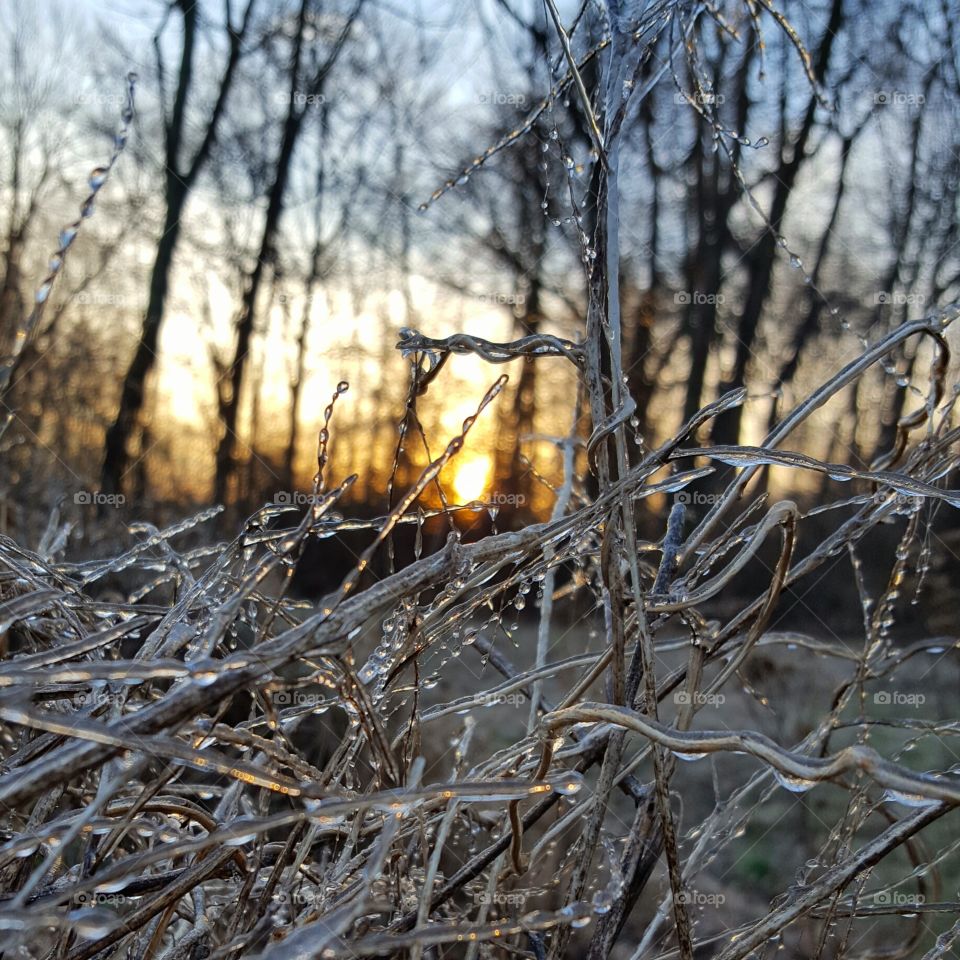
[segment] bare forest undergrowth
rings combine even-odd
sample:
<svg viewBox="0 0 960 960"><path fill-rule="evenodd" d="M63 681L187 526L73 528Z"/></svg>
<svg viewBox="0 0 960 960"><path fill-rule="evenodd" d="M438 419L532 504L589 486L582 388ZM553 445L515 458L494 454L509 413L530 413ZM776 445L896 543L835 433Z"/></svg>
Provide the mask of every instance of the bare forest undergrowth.
<svg viewBox="0 0 960 960"><path fill-rule="evenodd" d="M340 504L356 478L329 478L326 452L343 383L327 409L314 488L306 509L271 505L255 513L228 544L210 545L215 509L165 529L137 523L115 557L71 560L71 527L54 515L38 546L0 539L2 775L0 779L0 923L3 957L87 958L526 957L654 958L857 957L948 956L959 933L955 629L903 641L896 628L930 565L932 524L960 503L947 481L956 468L955 384L950 381L949 310L897 327L832 372L755 447L709 444L714 419L745 404L746 390L730 390L655 450L634 441L634 405L620 368L617 189L619 132L653 37L673 25L681 54L691 25L672 3L627 33L613 3L612 38L603 46L606 99L590 103L558 17L555 24L570 62L564 85L591 119L600 162L597 223L583 250L591 305L579 343L542 333L504 344L464 335L435 341L405 329L398 347L410 361L409 401L393 466L395 477L405 445L426 444L415 409L425 391L440 389L450 353L473 353L490 362L573 363L581 384L551 519L464 543L452 514L487 513L487 504L448 504L438 475L470 443L471 417L407 490L389 488L390 511L376 521L352 520ZM907 345L920 357L892 450L868 469L824 462L791 450L791 434L812 415ZM365 530L368 544L340 586L317 602L294 599L288 588L306 544ZM63 262L124 144L133 90L112 161L93 173L82 219L68 228L0 382L5 392ZM805 509L763 493L772 468L825 477L842 496ZM826 573L863 613L858 633L835 636L814 589ZM398 529L423 529L428 493L450 520L446 544L431 553L416 535L411 557L394 556ZM894 535L883 584L870 584L862 559L878 530ZM808 596L809 630L780 629L776 619L787 591ZM637 518L651 496L672 505L657 539L640 538ZM711 490L706 510L686 510L689 490ZM504 388L501 376L477 403L477 418ZM792 31L768 3L758 3L777 28ZM732 610L719 600L754 592Z"/></svg>

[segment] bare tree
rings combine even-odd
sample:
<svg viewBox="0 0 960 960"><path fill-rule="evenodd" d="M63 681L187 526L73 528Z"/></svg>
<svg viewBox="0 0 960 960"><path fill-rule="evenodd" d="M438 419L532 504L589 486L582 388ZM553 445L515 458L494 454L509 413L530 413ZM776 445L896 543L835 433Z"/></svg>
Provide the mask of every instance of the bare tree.
<svg viewBox="0 0 960 960"><path fill-rule="evenodd" d="M7 353L8 342L22 322L27 294L24 270L31 233L36 233L41 214L50 215L49 207L55 194L65 138L78 105L76 100L63 102L64 74L41 61L44 49L60 66L68 63L64 24L50 9L29 12L17 0L0 23L0 42L2 46L2 93L0 97L0 128L3 134L0 152L3 168L3 207L0 213L0 241L4 250L0 278L0 352ZM41 29L40 18L45 12L54 18Z"/></svg>
<svg viewBox="0 0 960 960"><path fill-rule="evenodd" d="M799 128L795 135L779 142L780 160L774 175L775 183L766 225L758 241L748 252L745 301L736 326L735 361L718 389L719 394L743 387L746 381L747 368L753 352L762 314L770 292L771 282L780 247L779 238L789 199L801 169L808 157L808 149L820 102L821 92L815 87L810 90ZM832 0L827 19L812 67L812 82L817 85L823 84L830 66L835 43L841 31L845 13L844 0ZM738 407L722 414L715 422L713 436L716 444L735 443L739 440L742 409Z"/></svg>
<svg viewBox="0 0 960 960"><path fill-rule="evenodd" d="M217 449L214 501L225 503L230 501L230 486L235 468L234 460L237 441L237 424L250 339L255 326L258 295L266 271L273 268L277 257L276 242L296 148L307 117L322 100L329 74L341 56L364 1L359 0L344 20L326 56L304 73L301 68L311 5L310 0L301 0L289 74L289 101L278 154L273 167L273 177L267 195L267 207L254 267L246 278L242 302L235 323L235 346L232 359L225 373L224 403L221 408L222 432Z"/></svg>
<svg viewBox="0 0 960 960"><path fill-rule="evenodd" d="M182 220L190 194L211 154L252 22L256 0L248 0L238 23L233 22L233 5L228 1L224 6L227 55L211 108L198 142L190 152L187 148L189 101L196 96L195 59L200 36L202 5L194 0L175 0L168 7L154 39L157 62L157 76L163 112L164 146L163 194L164 218L151 273L147 306L138 342L123 379L117 415L106 434L101 479L102 489L109 494L121 491L131 455L130 446L144 402L146 381L156 361L159 336L170 288L171 272L182 226ZM168 108L168 73L160 40L173 11L179 13L183 33L171 104Z"/></svg>

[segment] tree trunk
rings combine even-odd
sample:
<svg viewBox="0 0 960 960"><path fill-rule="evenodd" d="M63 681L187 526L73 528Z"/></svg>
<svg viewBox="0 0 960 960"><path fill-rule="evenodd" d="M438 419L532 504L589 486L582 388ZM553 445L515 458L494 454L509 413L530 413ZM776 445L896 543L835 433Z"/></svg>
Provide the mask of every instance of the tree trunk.
<svg viewBox="0 0 960 960"><path fill-rule="evenodd" d="M307 107L298 108L296 95L299 85L299 68L303 44L306 19L307 0L303 0L300 11L298 33L291 66L289 106L285 120L280 150L276 163L273 182L268 192L268 203L255 267L248 277L236 326L236 337L234 357L226 373L227 383L225 403L221 405L222 431L216 454L214 502L227 505L235 469L236 432L246 364L256 318L256 302L267 265L273 266L276 257L275 242L283 209L292 158Z"/></svg>
<svg viewBox="0 0 960 960"><path fill-rule="evenodd" d="M851 135L843 139L841 154L842 158L830 218L821 238L811 279L808 310L802 323L795 328L791 342L789 355L780 368L774 387L775 396L771 408L768 424L768 431L772 431L778 419L778 406L777 396L782 388L791 383L797 371L804 348L819 329L824 303L823 297L819 291L819 283L841 207L845 192L845 173L850 153L855 137Z"/></svg>
<svg viewBox="0 0 960 960"><path fill-rule="evenodd" d="M181 227L181 218L188 190L174 174L168 176L167 207L163 232L158 245L151 276L148 303L139 341L124 379L116 419L106 433L104 458L101 475L101 490L108 494L121 493L130 463L129 445L144 403L146 381L156 362L159 336L168 292L172 265Z"/></svg>
<svg viewBox="0 0 960 960"><path fill-rule="evenodd" d="M228 20L229 54L218 88L216 100L200 143L185 168L180 163L181 148L186 125L187 103L193 83L193 61L200 15L199 3L188 0L174 0L183 17L183 37L176 89L170 117L164 116L166 181L165 186L166 213L152 272L147 310L143 321L140 339L124 378L116 418L106 433L101 478L101 491L112 494L121 492L130 459L129 446L144 404L145 382L155 364L160 330L164 315L172 265L188 195L211 152L241 54L241 43L249 28L256 0L248 0L240 27L235 29Z"/></svg>
<svg viewBox="0 0 960 960"><path fill-rule="evenodd" d="M249 276L236 326L236 340L234 358L227 372L228 384L225 404L221 405L222 433L217 449L214 497L217 503L227 503L235 466L236 432L248 350L255 323L257 297L267 265L273 266L276 259L276 239L283 210L292 160L308 106L298 104L298 93L307 92L306 104L321 94L327 76L339 57L349 33L362 5L359 0L337 38L329 55L304 84L299 73L306 29L309 0L301 0L296 41L290 70L289 105L273 179L268 195L268 203L256 266Z"/></svg>
<svg viewBox="0 0 960 960"><path fill-rule="evenodd" d="M800 130L792 146L792 154L787 162L781 164L776 179L777 184L772 203L769 221L750 258L747 295L737 332L736 354L733 368L727 380L721 386L719 394L744 386L748 363L752 354L761 318L770 288L778 247L777 239L791 192L804 159L818 104L817 91L812 91ZM840 29L843 18L843 0L833 0L829 20L820 45L813 75L820 84L826 75L835 38ZM739 441L743 406L738 406L720 415L715 422L712 441L717 444L735 444ZM781 156L787 144L781 143Z"/></svg>

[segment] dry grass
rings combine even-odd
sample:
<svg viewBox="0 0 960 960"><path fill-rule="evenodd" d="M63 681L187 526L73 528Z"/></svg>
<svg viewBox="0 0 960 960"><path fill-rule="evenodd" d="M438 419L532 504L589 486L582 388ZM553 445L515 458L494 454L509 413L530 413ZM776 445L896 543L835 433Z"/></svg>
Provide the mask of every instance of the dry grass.
<svg viewBox="0 0 960 960"><path fill-rule="evenodd" d="M587 501L582 477L570 476L571 506L546 522L463 545L452 526L447 546L365 586L360 574L400 522L420 522L410 510L465 439L456 437L388 516L370 525L370 547L339 589L315 605L284 597L304 541L356 525L333 511L351 481L327 489L323 446L314 498L295 526L276 529L294 508L265 507L226 547L177 549L192 521L161 531L140 527L136 546L110 561L70 563L57 559L64 541L51 532L46 552L0 543L6 661L0 674L4 764L3 925L21 955L79 958L113 955L419 955L449 943L530 955L665 955L697 945L701 911L723 909L708 880L712 862L729 854L773 790L843 792L814 861L757 916L737 917L737 937L710 949L732 960L799 929L800 918L820 917L821 935L849 936L850 917L912 914L900 935L910 945L948 906L924 902L916 887L955 852L923 847L923 833L960 803L960 781L949 768L922 772L874 747L876 727L902 729L907 744L941 743L954 725L946 718L920 724L882 705L910 698L896 677L915 656L957 644L941 637L898 648L889 637L899 594L929 511L956 497L940 484L955 465L952 406L934 377L922 437L906 440L899 462L858 477L863 490L806 518L792 503L736 500L751 473L770 461L839 474L848 470L773 450L693 448L688 436L741 394L708 408L687 428ZM904 529L887 588L869 601L860 645L765 631L781 593L845 551L858 571L858 545L873 528L892 520ZM830 705L798 742L778 743L756 731L725 727L725 694L742 686L759 649L789 643L835 659L842 678ZM675 507L663 541L626 547L623 507L666 489L677 495L709 471L663 469L692 456L744 466L696 529L685 535L682 506ZM708 810L677 795L676 759L714 755L717 793ZM586 598L600 636L568 658L548 660L568 607ZM723 621L703 613L750 563L767 571L767 586ZM793 559L798 530L832 516L836 529L798 562ZM642 896L659 904L639 942L621 940L624 926ZM537 610L538 655L509 650L528 606ZM812 409L867 367L859 360L832 378L800 411ZM872 878L902 847L913 861L880 889ZM94 598L108 577L130 583L133 596L112 603ZM942 351L942 324L931 319L892 336L932 336ZM418 395L429 359L417 352L410 394Z"/></svg>
<svg viewBox="0 0 960 960"><path fill-rule="evenodd" d="M566 472L551 520L462 543L437 478L463 446L474 417L378 522L352 521L337 511L354 478L330 484L325 452L336 404L327 410L313 495L305 511L269 506L252 516L229 545L190 547L214 511L164 530L133 526L134 544L110 560L69 561L69 532L54 519L38 550L0 539L0 615L5 657L0 676L3 835L0 839L0 919L6 956L57 958L463 956L691 958L696 950L730 960L769 954L907 956L924 943L932 960L952 950L957 903L941 899L939 873L955 868L957 841L936 831L960 802L960 778L950 760L955 719L910 714L920 695L907 669L917 656L956 657L956 637L895 644L891 632L932 515L960 502L945 482L956 467L955 390L948 390L945 331L956 310L899 327L826 380L755 447L697 447L696 434L746 398L737 390L706 408L658 450L634 452L626 436L634 403L621 385L617 294L616 148L627 100L589 119L606 152L595 243L601 254L589 274L590 306L582 344L542 334L505 345L465 336L433 341L406 330L398 347L412 360L403 442L414 443L416 399L440 378L450 352L473 352L493 363L554 357L576 365L594 432L565 438ZM931 347L930 371L889 455L866 471L785 451L791 433L907 341ZM758 681L770 652L784 644L830 659L838 682L831 699L800 732L780 729L781 740L727 721L724 706ZM711 871L749 855L770 802L780 791L820 797L814 857L773 874L766 899L737 902ZM812 583L839 555L849 557L849 587L865 610L858 642L769 630L784 591ZM291 600L287 589L306 542L360 528L370 543L339 588L315 603ZM451 526L446 546L406 564L371 583L370 561L391 549L397 524L422 525L421 497L436 488ZM749 483L772 464L848 482L843 497L805 514L789 500L772 504ZM900 544L886 561L887 584L870 596L861 567L862 544L872 531L892 523ZM676 499L661 539L640 540L636 513L646 498L666 492ZM691 530L681 495L710 477L712 506ZM746 580L755 595L720 617L715 602ZM585 608L593 636L579 632L567 657L550 659ZM712 776L690 782L676 761L702 757ZM620 35L605 67L616 78L626 62ZM808 687L802 678L781 695L803 707ZM478 417L504 387L502 376L478 405ZM106 581L126 584L126 597L104 596ZM863 947L878 930L887 938L873 953ZM901 920L891 933L877 923L891 916ZM7 384L19 353L3 369Z"/></svg>

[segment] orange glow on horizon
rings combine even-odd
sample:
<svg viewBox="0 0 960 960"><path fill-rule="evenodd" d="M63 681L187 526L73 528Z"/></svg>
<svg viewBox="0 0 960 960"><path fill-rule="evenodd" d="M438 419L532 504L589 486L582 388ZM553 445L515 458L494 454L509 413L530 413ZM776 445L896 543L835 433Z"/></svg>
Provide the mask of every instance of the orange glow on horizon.
<svg viewBox="0 0 960 960"><path fill-rule="evenodd" d="M488 456L480 455L471 455L459 462L455 461L453 465L454 471L452 484L457 497L460 503L469 503L473 501L482 499L489 483L492 471L492 461Z"/></svg>

